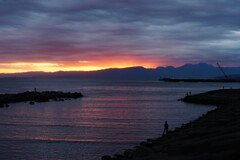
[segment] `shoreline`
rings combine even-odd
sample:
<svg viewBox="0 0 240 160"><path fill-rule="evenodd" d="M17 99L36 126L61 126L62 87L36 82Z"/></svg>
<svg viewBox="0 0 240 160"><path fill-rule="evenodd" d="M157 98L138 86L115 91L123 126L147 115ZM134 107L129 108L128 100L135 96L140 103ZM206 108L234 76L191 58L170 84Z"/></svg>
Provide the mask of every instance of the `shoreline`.
<svg viewBox="0 0 240 160"><path fill-rule="evenodd" d="M220 90L216 90L203 93L182 98L181 101L193 103L218 106L217 108L206 113L199 117L198 119L182 125L181 127L169 132L167 135L164 135L156 139L149 139L146 141L141 143L133 149L129 149L121 155L114 155L112 158L108 155L102 156L102 160L173 160L216 160L214 159L223 160L229 159L233 160L237 160L240 155L240 135L240 89L224 89Z"/></svg>

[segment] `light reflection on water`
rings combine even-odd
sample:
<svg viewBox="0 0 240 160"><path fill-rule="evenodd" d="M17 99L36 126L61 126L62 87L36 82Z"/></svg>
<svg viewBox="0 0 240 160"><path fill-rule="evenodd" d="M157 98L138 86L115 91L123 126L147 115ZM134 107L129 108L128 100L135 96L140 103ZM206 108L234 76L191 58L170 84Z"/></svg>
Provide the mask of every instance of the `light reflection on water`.
<svg viewBox="0 0 240 160"><path fill-rule="evenodd" d="M158 137L162 132L163 124L166 119L168 121L171 129L196 118L213 107L181 103L176 100L180 98L189 90L193 93L197 93L213 89L219 89L224 85L220 83L169 83L154 81L95 81L71 79L15 79L7 80L1 79L0 82L1 93L6 92L11 93L31 90L36 87L40 91L46 90L77 91L81 91L86 97L79 99L61 102L54 102L40 103L33 105L26 103L11 104L9 108L4 108L0 109L0 159L37 159L73 159L94 160L99 159L102 155L120 153L125 149L132 148L140 142L148 138ZM228 83L229 87L238 88L238 84L234 84Z"/></svg>

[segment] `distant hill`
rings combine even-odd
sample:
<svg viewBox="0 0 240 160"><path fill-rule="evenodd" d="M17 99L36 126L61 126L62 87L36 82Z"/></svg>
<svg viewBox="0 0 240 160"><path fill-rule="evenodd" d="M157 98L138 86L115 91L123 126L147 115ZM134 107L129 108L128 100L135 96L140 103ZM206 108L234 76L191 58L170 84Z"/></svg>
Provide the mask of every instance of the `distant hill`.
<svg viewBox="0 0 240 160"><path fill-rule="evenodd" d="M24 73L6 74L0 74L0 78L7 78L11 77L18 78L73 78L96 79L131 79L148 80L146 79L152 80L162 78L182 78L199 79L203 79L219 77L223 76L223 75L219 68L205 63L200 63L198 64L186 64L182 66L178 67L174 67L170 66L166 67L159 67L155 69L147 69L143 67L134 67L119 69L115 68L96 71L61 71L52 73L50 72L28 72ZM227 75L234 75L233 78L238 78L240 74L240 67L226 67L223 68Z"/></svg>
<svg viewBox="0 0 240 160"><path fill-rule="evenodd" d="M143 67L129 67L131 68L127 68L119 69L117 68L109 69L94 71L66 71L52 72L54 73L48 72L27 72L23 73L5 74L0 74L0 78L75 78L94 79L140 79L144 80L151 79L158 79L159 77L155 69L147 69Z"/></svg>
<svg viewBox="0 0 240 160"><path fill-rule="evenodd" d="M211 65L203 63L198 63L200 64L186 64L180 67L176 68L169 66L171 67L159 67L156 69L161 77L164 78L212 78L221 75L221 74L219 71L219 69Z"/></svg>
<svg viewBox="0 0 240 160"><path fill-rule="evenodd" d="M207 79L211 78L222 77L223 75L219 68L209 64L204 63L201 63L197 64L186 64L180 67L175 68L170 66L171 67L159 67L156 69L161 78L177 78L196 79ZM227 75L240 74L240 67L226 67L224 68L223 68Z"/></svg>

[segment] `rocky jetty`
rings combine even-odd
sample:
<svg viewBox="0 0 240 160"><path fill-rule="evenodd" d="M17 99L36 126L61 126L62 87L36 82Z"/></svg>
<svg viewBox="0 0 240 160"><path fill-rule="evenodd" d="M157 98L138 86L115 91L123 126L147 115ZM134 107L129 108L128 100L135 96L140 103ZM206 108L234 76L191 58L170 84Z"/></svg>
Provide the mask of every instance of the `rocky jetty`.
<svg viewBox="0 0 240 160"><path fill-rule="evenodd" d="M222 105L226 105L231 103L235 103L236 101L240 101L240 89L220 89L222 90L217 90L211 91L204 93L199 94L190 96L186 96L186 97L181 99L181 101L193 103L199 104L214 105L218 105L216 106Z"/></svg>
<svg viewBox="0 0 240 160"><path fill-rule="evenodd" d="M10 102L11 103L24 102L30 102L28 103L33 104L36 102L46 102L50 100L61 101L65 99L78 98L83 97L82 93L78 92L72 93L68 92L66 93L58 91L46 91L42 92L32 91L33 92L28 91L26 92L14 94L0 94L0 107L8 107Z"/></svg>
<svg viewBox="0 0 240 160"><path fill-rule="evenodd" d="M227 90L220 90L212 91L196 95L186 97L181 100L187 102L204 104L217 105L216 109L204 114L196 120L182 125L181 127L169 132L168 134L156 139L149 139L133 149L125 151L122 155L116 155L112 157L103 155L102 160L166 160L236 160L240 159L240 93L240 89L231 89Z"/></svg>

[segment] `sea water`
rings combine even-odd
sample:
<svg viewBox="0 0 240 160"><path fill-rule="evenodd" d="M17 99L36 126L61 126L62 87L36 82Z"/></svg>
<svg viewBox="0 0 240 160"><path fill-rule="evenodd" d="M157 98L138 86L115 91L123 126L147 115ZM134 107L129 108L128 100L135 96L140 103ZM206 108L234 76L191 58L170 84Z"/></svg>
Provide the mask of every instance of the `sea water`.
<svg viewBox="0 0 240 160"><path fill-rule="evenodd" d="M69 159L76 160L99 160L104 154L112 155L116 153L122 153L127 149L132 148L148 138L155 138L161 136L164 122L167 121L171 130L198 117L215 107L209 106L190 104L178 101L177 100L185 96L188 91L194 94L214 89L229 88L239 88L240 84L234 83L185 83L181 82L177 83L154 81L126 81L63 79L0 79L0 93L15 93L27 91L33 91L35 87L39 91L46 91L83 92L84 98L63 101L38 103L31 105L27 103L20 103L12 104L7 108L0 108L0 159L13 160L19 159L30 160L38 160L42 159L59 160Z"/></svg>

